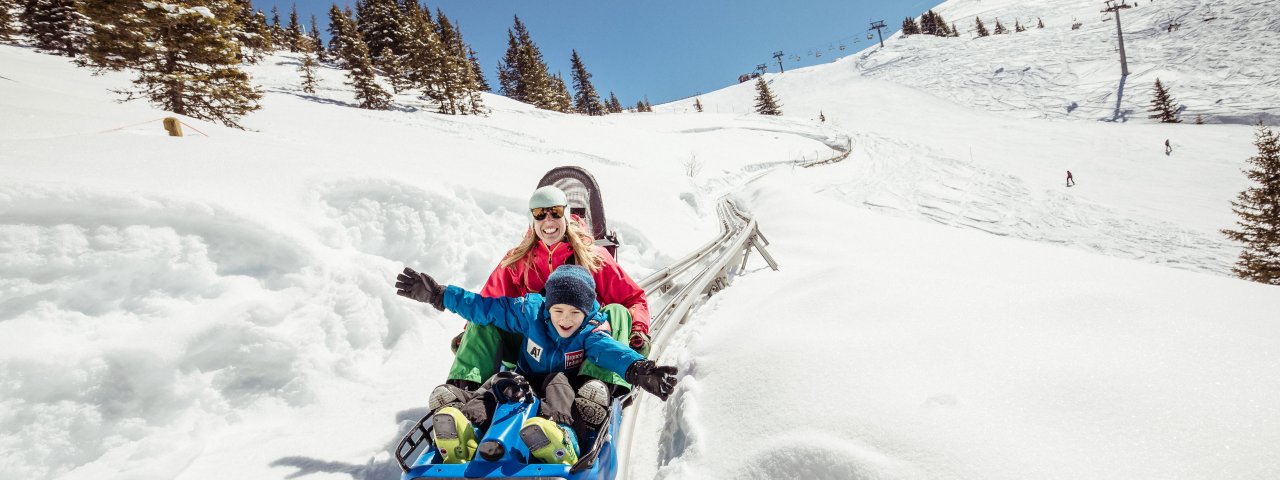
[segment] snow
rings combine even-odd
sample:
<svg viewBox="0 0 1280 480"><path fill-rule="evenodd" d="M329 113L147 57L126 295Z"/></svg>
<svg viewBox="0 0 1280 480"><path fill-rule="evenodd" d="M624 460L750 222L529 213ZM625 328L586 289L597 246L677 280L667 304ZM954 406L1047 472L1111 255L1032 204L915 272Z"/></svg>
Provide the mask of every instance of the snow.
<svg viewBox="0 0 1280 480"><path fill-rule="evenodd" d="M1271 42L1277 18L1258 1L1207 6L1249 21L1206 38L1189 19L1177 33L1232 53L1224 59L1152 32L1142 54L1131 54L1128 123L1099 122L1115 99L1093 98L1117 81L1113 59L1086 70L1091 43L1068 29L1070 17L1098 5L1063 0L1037 6L1004 0L952 1L935 10L963 26L973 14L1043 18L1050 28L988 39L897 38L837 62L766 77L787 115L775 119L737 113L753 102L750 82L699 96L709 113L692 113L692 100L654 107L657 113L586 118L539 111L497 96L485 96L490 117L443 116L410 94L397 96L397 111L360 111L339 70L321 68L316 95L300 92L299 57L277 54L248 69L264 90L263 109L243 119L245 132L183 117L204 135L167 138L159 121L169 114L109 92L129 86L128 74L93 75L62 58L0 45L0 397L0 478L393 478L400 473L389 453L450 365L447 343L462 321L393 295L392 278L405 265L474 290L525 230L524 199L548 169L569 164L587 167L603 187L610 220L623 237L619 263L639 279L718 235L714 204L727 194L756 217L782 270L773 272L758 256L663 346L658 360L681 367L681 387L668 403L642 396L626 463L627 478L1274 478L1280 475L1278 289L1231 278L1237 248L1217 231L1234 225L1228 202L1248 184L1241 171L1252 152L1253 129L1234 120L1275 111L1274 59L1253 45ZM1150 62L1166 62L1160 74L1193 114L1213 97L1228 99L1210 112L1222 125L1156 125L1140 114L1148 96L1134 86L1155 79ZM1122 13L1141 32L1168 15L1199 11L1201 1L1159 0ZM981 80L998 64L1079 70L1060 85L1028 75L1015 82ZM828 156L848 141L854 152L844 161L805 170L791 161ZM1056 112L1065 100L1079 101L1074 114ZM1037 57L1047 51L1071 54L1048 62ZM1203 90L1183 85L1222 77ZM691 160L702 168L694 178L684 173ZM1080 184L1063 186L1069 168Z"/></svg>

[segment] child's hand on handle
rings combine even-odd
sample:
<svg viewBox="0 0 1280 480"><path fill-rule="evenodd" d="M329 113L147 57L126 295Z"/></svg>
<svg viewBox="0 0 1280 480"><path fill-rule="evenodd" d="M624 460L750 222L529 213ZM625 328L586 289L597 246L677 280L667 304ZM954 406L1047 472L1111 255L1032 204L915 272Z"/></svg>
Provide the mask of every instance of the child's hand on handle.
<svg viewBox="0 0 1280 480"><path fill-rule="evenodd" d="M398 275L396 284L397 294L420 302L427 303L440 311L444 310L443 296L445 288L437 283L432 277L424 273L419 273L406 266L404 271Z"/></svg>

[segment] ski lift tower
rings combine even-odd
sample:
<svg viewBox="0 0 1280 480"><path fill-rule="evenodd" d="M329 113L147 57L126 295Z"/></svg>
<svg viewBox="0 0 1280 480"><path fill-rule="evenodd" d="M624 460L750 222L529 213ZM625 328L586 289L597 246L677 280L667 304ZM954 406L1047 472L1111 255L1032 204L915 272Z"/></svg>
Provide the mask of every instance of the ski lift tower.
<svg viewBox="0 0 1280 480"><path fill-rule="evenodd" d="M1120 10L1133 7L1126 3L1126 0L1120 0L1117 5L1116 0L1105 0L1106 7L1101 13L1114 13L1117 30L1118 40L1118 48L1120 55L1120 59L1122 71L1122 77L1126 77L1129 73L1125 49L1124 44L1120 18Z"/></svg>
<svg viewBox="0 0 1280 480"><path fill-rule="evenodd" d="M772 54L778 63L780 69L780 73L785 73L785 69L783 67L782 58L785 54L781 51L776 51Z"/></svg>
<svg viewBox="0 0 1280 480"><path fill-rule="evenodd" d="M767 72L767 64L759 64L756 66L756 70L762 75Z"/></svg>
<svg viewBox="0 0 1280 480"><path fill-rule="evenodd" d="M880 29L886 28L883 20L879 21L872 22L870 27L867 31L875 30L879 39L880 47L883 48L884 47L882 34ZM869 38L871 33L868 33Z"/></svg>

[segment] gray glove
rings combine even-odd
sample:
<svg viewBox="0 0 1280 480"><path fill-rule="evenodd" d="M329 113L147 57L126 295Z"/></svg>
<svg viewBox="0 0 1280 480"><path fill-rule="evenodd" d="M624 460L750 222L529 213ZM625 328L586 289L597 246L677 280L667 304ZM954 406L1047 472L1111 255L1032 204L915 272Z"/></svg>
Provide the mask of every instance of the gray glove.
<svg viewBox="0 0 1280 480"><path fill-rule="evenodd" d="M430 304L438 310L443 311L444 307L443 295L445 287L439 284L429 275L417 272L406 266L404 271L398 275L396 284L397 294L417 301Z"/></svg>

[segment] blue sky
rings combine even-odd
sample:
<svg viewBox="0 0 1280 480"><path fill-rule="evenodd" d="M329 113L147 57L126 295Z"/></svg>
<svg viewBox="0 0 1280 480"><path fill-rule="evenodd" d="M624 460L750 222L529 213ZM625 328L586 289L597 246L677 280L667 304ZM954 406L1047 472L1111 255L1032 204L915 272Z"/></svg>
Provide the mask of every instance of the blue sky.
<svg viewBox="0 0 1280 480"><path fill-rule="evenodd" d="M465 40L477 51L486 77L496 89L496 65L506 49L506 31L513 25L513 15L519 15L542 52L552 72L560 71L569 83L571 49L576 49L585 63L597 90L605 97L613 90L626 107L646 96L656 105L714 90L736 83L738 75L753 71L757 64L768 63L770 73L779 69L771 54L780 50L787 54L782 65L788 69L828 62L856 52L875 42L866 39L871 20L885 20L885 37L896 31L905 16L918 16L942 0L873 1L869 0L809 0L787 1L747 0L651 0L626 2L610 0L437 0L425 3L434 10L438 8L461 27ZM272 6L279 7L283 23L287 21L289 8L296 3L304 26L312 13L316 15L323 33L327 28L329 1L255 0L254 6L269 13ZM355 2L338 1L339 6Z"/></svg>

